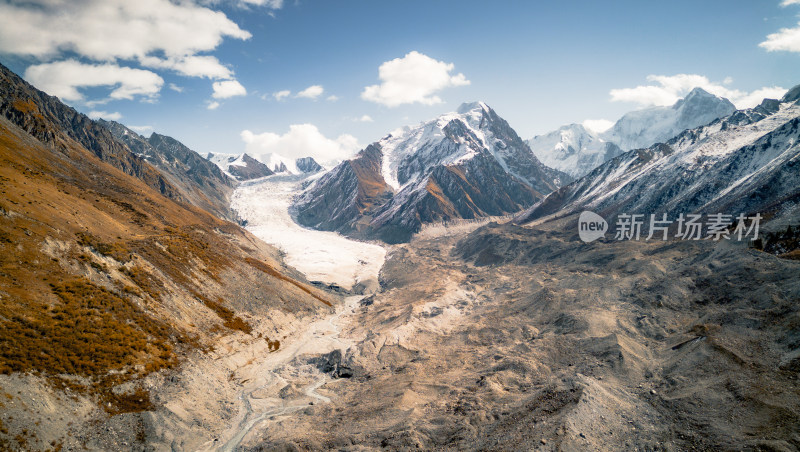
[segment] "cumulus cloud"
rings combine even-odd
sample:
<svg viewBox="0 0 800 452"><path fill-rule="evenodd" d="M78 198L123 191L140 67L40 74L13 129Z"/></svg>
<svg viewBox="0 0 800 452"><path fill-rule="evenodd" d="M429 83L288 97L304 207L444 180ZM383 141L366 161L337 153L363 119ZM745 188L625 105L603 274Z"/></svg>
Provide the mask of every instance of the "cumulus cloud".
<svg viewBox="0 0 800 452"><path fill-rule="evenodd" d="M379 74L380 84L365 87L361 95L362 99L392 107L404 104L419 103L426 105L431 105L441 103L441 99L435 94L441 90L450 87L469 85L470 81L461 73L451 75L455 64L439 61L416 51L412 51L403 57L384 62L379 66Z"/></svg>
<svg viewBox="0 0 800 452"><path fill-rule="evenodd" d="M283 4L283 0L240 0L242 4L248 5L263 6L274 9L278 9L282 8Z"/></svg>
<svg viewBox="0 0 800 452"><path fill-rule="evenodd" d="M798 26L793 28L781 28L778 32L767 35L766 40L758 45L770 52L778 51L800 52L800 22Z"/></svg>
<svg viewBox="0 0 800 452"><path fill-rule="evenodd" d="M350 158L360 147L356 138L348 134L344 134L334 139L325 137L313 124L297 124L290 126L289 131L283 135L269 132L257 134L247 130L241 131L241 137L245 144L247 153L257 158L261 155L273 153L293 159L303 157L310 156L323 163Z"/></svg>
<svg viewBox="0 0 800 452"><path fill-rule="evenodd" d="M603 119L586 119L582 124L585 128L596 133L600 133L604 132L609 129L614 125L614 122L609 120Z"/></svg>
<svg viewBox="0 0 800 452"><path fill-rule="evenodd" d="M637 103L643 106L666 106L671 105L697 87L701 88L712 94L729 99L738 108L750 108L756 106L765 98L780 98L788 90L777 86L760 88L750 92L730 88L726 86L732 83L732 79L726 78L722 83L712 82L705 76L694 74L678 74L673 76L657 75L648 75L647 80L652 83L645 85L640 85L632 88L612 89L610 93L611 101Z"/></svg>
<svg viewBox="0 0 800 452"><path fill-rule="evenodd" d="M86 64L73 60L67 60L58 62L35 65L29 67L24 74L25 79L43 91L67 101L78 101L83 100L84 96L78 89L84 87L113 87L108 97L112 99L133 99L138 96L153 98L158 94L164 82L160 76L150 71L119 66L115 64L106 64L96 65Z"/></svg>
<svg viewBox="0 0 800 452"><path fill-rule="evenodd" d="M139 59L162 53L168 59L181 59L198 53L215 49L225 37L247 39L252 36L222 13L187 1L175 2L168 0L79 0L72 1L50 0L33 0L0 4L0 52L28 55L39 57L50 57L62 51L71 51L98 61L111 61L117 59Z"/></svg>
<svg viewBox="0 0 800 452"><path fill-rule="evenodd" d="M22 1L0 2L0 53L29 56L51 65L62 63L70 70L61 81L57 79L58 73L41 74L57 66L39 65L33 67L32 74L39 73L48 84L36 86L45 90L56 86L64 100L82 100L75 87L114 84L105 81L97 83L98 66L110 72L114 67L118 77L123 77L122 86L111 99L130 98L143 90L152 98L153 94L148 90L154 86L155 73L146 71L136 73L140 78L149 73L146 87L136 87L131 95L125 95L125 87L139 84L129 80L133 73L121 71L134 62L145 68L172 71L185 76L224 80L233 79L233 71L213 56L203 54L214 50L227 38L245 40L251 37L250 33L242 29L222 12L192 1L152 0L28 0ZM51 63L66 54L78 56L84 65L71 60ZM257 2L273 7L282 3L276 0ZM76 81L74 75L83 72ZM81 82L80 78L87 78L89 82ZM96 64L85 64L87 60Z"/></svg>
<svg viewBox="0 0 800 452"><path fill-rule="evenodd" d="M207 104L206 108L209 110L214 110L218 108L221 104L219 102L215 101L208 101Z"/></svg>
<svg viewBox="0 0 800 452"><path fill-rule="evenodd" d="M339 100L339 97L335 95L331 95L327 97L326 100L330 102L334 102Z"/></svg>
<svg viewBox="0 0 800 452"><path fill-rule="evenodd" d="M320 85L313 85L297 93L295 97L302 98L306 98L310 99L315 100L324 93L324 88Z"/></svg>
<svg viewBox="0 0 800 452"><path fill-rule="evenodd" d="M291 91L287 90L282 90L274 93L273 92L273 96L277 101L281 101L283 100L291 95Z"/></svg>
<svg viewBox="0 0 800 452"><path fill-rule="evenodd" d="M101 119L101 118L106 120L117 121L123 117L119 112L111 112L111 113L104 111L91 111L86 115L93 119Z"/></svg>
<svg viewBox="0 0 800 452"><path fill-rule="evenodd" d="M184 90L184 88L175 84L176 83L169 83L168 85L169 89L170 89L179 93L182 93Z"/></svg>
<svg viewBox="0 0 800 452"><path fill-rule="evenodd" d="M368 115L364 115L359 118L356 118L356 121L361 122L372 122L374 121L373 118Z"/></svg>
<svg viewBox="0 0 800 452"><path fill-rule="evenodd" d="M247 94L245 87L235 80L217 81L213 83L213 92L212 97L216 99L224 99L239 96L243 96Z"/></svg>
<svg viewBox="0 0 800 452"><path fill-rule="evenodd" d="M142 65L147 67L165 69L169 69L189 77L201 77L213 79L220 79L231 78L233 74L229 68L221 64L217 58L212 56L188 56L180 58L169 58L165 59L154 57L144 57L140 60Z"/></svg>
<svg viewBox="0 0 800 452"><path fill-rule="evenodd" d="M797 26L793 28L781 28L778 32L767 35L766 40L758 45L770 52L779 51L800 52L800 21ZM780 6L785 7L792 5L800 5L800 0L783 0Z"/></svg>
<svg viewBox="0 0 800 452"><path fill-rule="evenodd" d="M153 130L153 126L148 125L138 126L133 125L129 125L128 128L140 134L144 134Z"/></svg>

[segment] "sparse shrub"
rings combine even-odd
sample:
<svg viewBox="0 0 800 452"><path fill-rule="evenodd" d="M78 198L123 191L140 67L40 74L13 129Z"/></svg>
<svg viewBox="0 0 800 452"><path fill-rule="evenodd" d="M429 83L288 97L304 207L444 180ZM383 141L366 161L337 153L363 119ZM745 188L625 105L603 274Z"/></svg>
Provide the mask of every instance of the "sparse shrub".
<svg viewBox="0 0 800 452"><path fill-rule="evenodd" d="M154 364L151 369L156 370L174 365L176 361L168 340L171 333L170 328L141 311L128 301L82 277L75 280L51 285L52 291L61 302L51 307L43 304L31 303L26 311L1 313L8 319L2 326L4 333L0 338L0 373L36 371L52 374L76 374L100 381L110 370L123 368L137 364Z"/></svg>
<svg viewBox="0 0 800 452"><path fill-rule="evenodd" d="M223 321L223 326L230 329L241 331L247 334L252 334L252 326L241 318L235 315L235 313L227 307L223 306L224 300L213 301L202 295L193 291L193 295L204 303L208 307L216 313Z"/></svg>

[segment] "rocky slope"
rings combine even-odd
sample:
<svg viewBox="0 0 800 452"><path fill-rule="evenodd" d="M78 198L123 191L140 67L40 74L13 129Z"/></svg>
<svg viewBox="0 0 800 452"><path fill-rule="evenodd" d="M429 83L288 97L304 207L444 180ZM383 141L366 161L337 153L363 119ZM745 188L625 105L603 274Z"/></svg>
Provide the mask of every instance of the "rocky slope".
<svg viewBox="0 0 800 452"><path fill-rule="evenodd" d="M164 409L163 391L180 378L183 371L225 342L252 341L272 349L280 346L279 338L306 316L329 310L333 298L309 285L299 273L282 265L278 252L237 226L185 202L179 190L145 160L114 139L108 130L28 85L3 67L0 80L0 236L0 390L3 396L0 414L0 448L16 450L75 449L115 450L144 447L142 442L155 440L150 413ZM219 387L226 385L227 376L208 372L204 384Z"/></svg>
<svg viewBox="0 0 800 452"><path fill-rule="evenodd" d="M178 188L188 201L197 206L224 218L232 220L236 218L229 208L231 194L236 183L222 172L218 167L178 141L170 137L154 133L149 138L145 138L121 124L113 121L106 121L101 119L96 122L107 128L119 142L123 143L136 154L144 159L159 171L173 185Z"/></svg>
<svg viewBox="0 0 800 452"><path fill-rule="evenodd" d="M327 369L333 381L317 391L332 403L315 403L287 418L266 419L259 435L242 444L244 450L664 450L794 450L800 447L800 385L797 378L800 340L800 264L728 242L694 241L581 243L574 234L570 218L529 227L492 224L465 235L449 231L434 237L416 236L410 243L394 246L382 271L382 292L362 301L340 336L348 345L340 354L297 358L301 362ZM350 378L334 378L344 368Z"/></svg>
<svg viewBox="0 0 800 452"><path fill-rule="evenodd" d="M789 96L781 101L767 100L754 109L740 111L702 127L686 131L666 143L628 152L607 162L584 177L558 190L520 216L517 221L524 223L555 213L562 215L585 209L593 210L609 218L621 213L666 214L673 218L682 213L722 213L731 215L760 213L770 218L796 215L796 206L800 196L800 182L798 178L800 106Z"/></svg>
<svg viewBox="0 0 800 452"><path fill-rule="evenodd" d="M425 223L508 214L517 211L535 202L567 180L569 176L544 166L508 124L484 103L463 104L456 112L443 115L431 121L393 133L363 150L355 159L344 162L322 177L303 194L295 205L298 221L306 226L364 237L376 237L388 242L405 241Z"/></svg>

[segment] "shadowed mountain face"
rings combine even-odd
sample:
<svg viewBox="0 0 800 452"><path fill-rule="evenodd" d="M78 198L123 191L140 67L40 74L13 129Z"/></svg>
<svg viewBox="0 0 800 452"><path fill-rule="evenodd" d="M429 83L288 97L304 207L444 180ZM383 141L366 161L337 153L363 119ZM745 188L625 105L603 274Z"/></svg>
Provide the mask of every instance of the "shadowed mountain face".
<svg viewBox="0 0 800 452"><path fill-rule="evenodd" d="M236 182L225 175L218 167L178 141L170 137L154 133L147 139L117 122L98 120L99 124L107 128L118 141L126 145L136 154L158 169L169 182L178 188L188 201L197 206L226 219L234 220L236 216L229 208L231 194Z"/></svg>
<svg viewBox="0 0 800 452"><path fill-rule="evenodd" d="M5 388L22 378L27 391L37 391L36 398L45 397L57 412L76 399L84 403L83 414L75 417L75 430L91 417L103 419L105 415L155 409L157 404L139 382L154 372L175 369L188 356L213 345L224 336L245 336L265 333L247 320L255 316L266 318L267 312L278 307L290 320L328 308L328 297L309 286L296 271L283 267L277 251L235 225L187 203L179 190L161 173L112 137L110 131L33 88L0 66L0 225L0 377ZM153 141L163 154L175 157L176 166L187 164L181 147L160 135ZM41 417L39 431L67 433L66 426L53 427L58 419ZM39 415L16 403L16 425ZM36 389L40 379L56 386ZM198 168L197 177L214 177ZM29 447L46 447L29 438Z"/></svg>
<svg viewBox="0 0 800 452"><path fill-rule="evenodd" d="M355 159L342 163L308 189L295 205L298 221L305 225L326 230L334 230L360 237L379 238L390 243L405 241L424 224L462 218L470 219L516 212L538 200L567 180L569 176L542 165L510 126L484 103L463 104L459 110L385 138L363 150Z"/></svg>
<svg viewBox="0 0 800 452"><path fill-rule="evenodd" d="M128 148L115 140L111 133L102 126L60 102L58 99L36 89L10 71L4 66L0 65L0 114L41 142L58 149L64 149L71 140L92 152L96 157L120 170L141 180L167 197L180 201L187 201L179 190L142 158L130 152Z"/></svg>
<svg viewBox="0 0 800 452"><path fill-rule="evenodd" d="M734 215L759 212L772 217L793 217L798 215L796 206L800 197L800 145L800 105L784 97L783 102L767 99L757 108L740 111L706 126L686 131L666 143L628 152L610 160L582 178L559 189L518 217L516 221L524 223L552 214L563 215L585 209L592 210L608 217L622 213L667 214L673 217L681 213L721 213Z"/></svg>
<svg viewBox="0 0 800 452"><path fill-rule="evenodd" d="M359 153L356 158L343 162L322 177L312 190L303 195L302 207L298 208L297 219L299 223L316 227L325 230L365 232L368 227L368 217L378 207L391 198L393 192L381 175L382 152L378 145L370 145Z"/></svg>

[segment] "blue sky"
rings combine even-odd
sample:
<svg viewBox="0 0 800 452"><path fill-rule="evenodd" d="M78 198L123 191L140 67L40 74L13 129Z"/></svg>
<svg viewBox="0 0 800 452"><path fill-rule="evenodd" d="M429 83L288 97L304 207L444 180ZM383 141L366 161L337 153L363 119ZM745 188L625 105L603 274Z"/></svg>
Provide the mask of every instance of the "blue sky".
<svg viewBox="0 0 800 452"><path fill-rule="evenodd" d="M455 109L463 101L483 100L499 113L525 138L582 120L614 120L631 109L672 103L696 84L729 98L742 108L767 95L773 97L800 82L800 0L642 2L638 1L493 2L479 1L405 1L401 2L257 0L174 2L167 0L38 0L32 1L0 0L0 61L42 89L55 94L80 111L118 120L147 134L153 131L173 136L199 152L311 154L321 159L342 157L396 129Z"/></svg>

